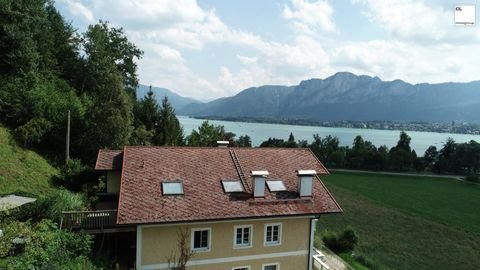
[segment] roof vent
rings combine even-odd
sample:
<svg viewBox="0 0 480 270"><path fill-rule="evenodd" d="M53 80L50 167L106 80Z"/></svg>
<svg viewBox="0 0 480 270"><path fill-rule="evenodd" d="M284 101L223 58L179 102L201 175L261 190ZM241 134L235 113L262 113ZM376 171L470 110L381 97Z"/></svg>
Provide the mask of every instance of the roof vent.
<svg viewBox="0 0 480 270"><path fill-rule="evenodd" d="M253 184L253 189L254 197L264 197L265 195L265 178L269 175L268 171L264 170L261 170L257 171L251 171L251 175L253 176L254 186Z"/></svg>
<svg viewBox="0 0 480 270"><path fill-rule="evenodd" d="M297 173L299 179L298 188L300 197L311 197L312 195L312 188L313 176L317 174L315 170L298 170Z"/></svg>
<svg viewBox="0 0 480 270"><path fill-rule="evenodd" d="M225 148L229 146L230 142L228 141L218 141L216 142L218 147Z"/></svg>

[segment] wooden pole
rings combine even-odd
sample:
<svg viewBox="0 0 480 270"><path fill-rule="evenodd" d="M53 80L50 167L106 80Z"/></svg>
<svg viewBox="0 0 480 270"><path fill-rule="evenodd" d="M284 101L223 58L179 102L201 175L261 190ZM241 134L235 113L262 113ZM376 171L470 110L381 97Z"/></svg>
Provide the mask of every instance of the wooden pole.
<svg viewBox="0 0 480 270"><path fill-rule="evenodd" d="M66 158L65 162L67 163L70 159L70 125L70 110L68 110L67 122L67 126L66 143Z"/></svg>

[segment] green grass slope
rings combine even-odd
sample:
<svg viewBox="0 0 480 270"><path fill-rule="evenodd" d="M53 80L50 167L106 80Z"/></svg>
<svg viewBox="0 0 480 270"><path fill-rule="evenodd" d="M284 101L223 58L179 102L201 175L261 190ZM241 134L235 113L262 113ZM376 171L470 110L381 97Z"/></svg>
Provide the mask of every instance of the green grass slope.
<svg viewBox="0 0 480 270"><path fill-rule="evenodd" d="M447 179L428 179L416 177L399 177L356 174L344 174L336 173L326 178L325 183L343 208L345 213L338 215L332 215L321 217L319 225L320 229L338 230L349 225L354 226L359 235L359 243L355 252L364 254L372 260L388 269L477 269L480 264L480 234L477 234L477 224L472 224L477 220L475 208L480 202L477 195L480 191L477 187ZM442 202L447 199L447 203Z"/></svg>
<svg viewBox="0 0 480 270"><path fill-rule="evenodd" d="M335 173L327 178L327 182L354 192L355 193L369 198L385 206L391 207L415 214L422 217L474 233L480 234L480 216L478 209L480 202L480 185L475 185L457 180L442 178L386 175L363 174Z"/></svg>
<svg viewBox="0 0 480 270"><path fill-rule="evenodd" d="M36 153L17 146L8 129L0 126L0 196L13 193L22 194L29 194L39 196L46 194L54 189L51 184L51 179L58 174L58 170L51 166L46 160Z"/></svg>

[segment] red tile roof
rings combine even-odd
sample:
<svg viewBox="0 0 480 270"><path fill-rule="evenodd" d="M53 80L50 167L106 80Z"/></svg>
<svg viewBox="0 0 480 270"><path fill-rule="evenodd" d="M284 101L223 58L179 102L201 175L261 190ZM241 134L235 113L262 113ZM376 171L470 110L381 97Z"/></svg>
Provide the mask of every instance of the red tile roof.
<svg viewBox="0 0 480 270"><path fill-rule="evenodd" d="M328 174L327 170L309 149L276 148L209 148L187 147L129 147L124 147L121 186L117 220L117 224L138 224L227 219L303 215L315 215L342 212L341 208L318 177L313 183L313 197L306 199L298 197L298 187L297 170L315 170L319 174ZM279 194L271 193L265 187L265 198L255 198L250 194L244 197L224 193L220 180L231 179L240 179L230 153L232 149L234 150L247 180L252 185L251 170L266 170L270 173L267 179L282 179L289 193ZM161 184L162 180L177 180L183 180L184 195L176 196L162 196ZM104 159L106 154L101 151L98 157ZM111 164L102 160L102 163Z"/></svg>
<svg viewBox="0 0 480 270"><path fill-rule="evenodd" d="M95 170L121 170L122 166L123 158L123 150L116 150L100 149L98 154L97 159L95 166Z"/></svg>

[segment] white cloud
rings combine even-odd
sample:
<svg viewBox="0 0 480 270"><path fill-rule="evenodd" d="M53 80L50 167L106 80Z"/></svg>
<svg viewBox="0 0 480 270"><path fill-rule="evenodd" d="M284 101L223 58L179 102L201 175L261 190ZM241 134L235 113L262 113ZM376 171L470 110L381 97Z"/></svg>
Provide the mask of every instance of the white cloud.
<svg viewBox="0 0 480 270"><path fill-rule="evenodd" d="M399 41L374 40L366 42L358 42L346 44L332 51L331 54L333 59L332 64L336 70L346 70L361 74L366 74L374 76L378 76L386 80L402 79L412 83L456 81L471 81L478 77L478 72L476 65L480 59L480 55L471 53L479 46L469 44L459 45L438 44L427 46Z"/></svg>
<svg viewBox="0 0 480 270"><path fill-rule="evenodd" d="M222 42L227 31L228 33L228 28L217 16L214 10L204 10L199 7L196 1L192 0L165 0L161 1L155 0L121 1L107 0L95 0L93 6L96 15L120 26L128 26L128 31L134 32L145 40L152 42L157 42L181 48L202 49L206 43L213 42Z"/></svg>
<svg viewBox="0 0 480 270"><path fill-rule="evenodd" d="M451 10L445 10L442 6L430 4L421 0L392 0L388 1L382 0L354 0L353 3L361 3L367 7L366 15L371 21L391 34L396 38L404 40L410 40L418 42L446 42L453 43L478 41L480 36L480 30L474 27L467 29L460 27L454 25L454 15L453 4Z"/></svg>
<svg viewBox="0 0 480 270"><path fill-rule="evenodd" d="M246 65L255 64L257 63L258 59L258 57L251 57L239 55L237 55L237 59L242 63Z"/></svg>
<svg viewBox="0 0 480 270"><path fill-rule="evenodd" d="M332 18L333 10L327 0L322 0L311 2L304 0L291 0L291 6L285 5L283 12L284 19L285 18L293 21L293 26L298 32L302 33L313 34L318 31L332 32L336 29Z"/></svg>
<svg viewBox="0 0 480 270"><path fill-rule="evenodd" d="M66 0L65 3L68 7L70 11L73 15L82 17L83 19L89 23L95 22L94 21L94 16L91 10L81 3L77 1L73 0Z"/></svg>
<svg viewBox="0 0 480 270"><path fill-rule="evenodd" d="M390 33L393 39L382 37L368 41L357 41L339 40L340 35L334 35L339 31L332 18L334 11L328 2L323 0L312 2L293 0L282 11L283 18L294 28L290 38L283 42L268 40L262 35L231 27L221 20L214 9L202 9L195 0L148 0L128 1L98 0L82 4L73 0L67 0L67 6L72 14L84 20L104 19L117 26L122 26L130 39L145 52L144 58L139 61L139 74L141 83L169 88L182 95L203 99L209 99L234 94L247 87L269 84L296 84L301 80L316 77L324 78L338 71L349 71L376 76L389 80L398 78L412 82L466 81L478 78L477 64L480 59L474 52L479 48L473 41L478 33L478 28L455 28L449 13L440 7L431 7L424 2L409 0L402 1L358 0L365 7L369 20ZM216 55L216 59L228 55L237 63L212 61L201 63L188 57L195 54L204 60L206 55ZM199 66L210 71L197 70ZM412 21L411 14L419 18ZM226 48L216 51L210 48ZM429 14L420 16L429 9ZM464 44L460 40L470 41Z"/></svg>

